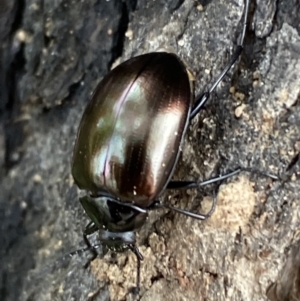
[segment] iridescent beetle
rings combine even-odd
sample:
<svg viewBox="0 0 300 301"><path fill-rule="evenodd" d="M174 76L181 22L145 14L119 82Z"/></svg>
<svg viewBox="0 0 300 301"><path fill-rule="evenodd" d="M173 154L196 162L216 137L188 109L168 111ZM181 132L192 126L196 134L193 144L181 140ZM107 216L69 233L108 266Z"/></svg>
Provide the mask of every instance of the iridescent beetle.
<svg viewBox="0 0 300 301"><path fill-rule="evenodd" d="M72 166L72 174L78 187L88 193L79 200L91 221L85 229L84 237L88 244L87 236L99 230L101 244L116 252L130 249L136 254L138 263L137 278L137 289L140 285L140 262L143 258L137 248L135 232L145 223L150 209L168 208L182 214L201 220L207 219L214 212L215 200L209 214L203 215L172 207L158 200L165 189L194 188L225 179L241 171L239 169L229 174L200 183L192 181L170 181L178 159L180 147L189 122L197 115L217 86L242 53L249 6L249 0L245 0L245 4L242 33L239 44L230 61L212 85L210 89L194 99L187 70L177 55L163 52L150 53L132 58L113 69L98 85L84 113L80 124L74 151ZM91 245L86 249L94 249Z"/></svg>

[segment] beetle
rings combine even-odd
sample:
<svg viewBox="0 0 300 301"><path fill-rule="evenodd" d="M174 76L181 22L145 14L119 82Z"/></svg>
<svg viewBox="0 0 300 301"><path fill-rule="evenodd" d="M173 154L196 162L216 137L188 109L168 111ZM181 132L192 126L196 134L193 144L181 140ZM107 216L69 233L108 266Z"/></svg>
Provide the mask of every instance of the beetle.
<svg viewBox="0 0 300 301"><path fill-rule="evenodd" d="M166 189L194 188L225 179L240 172L241 168L229 174L200 183L192 181L171 181L186 130L190 122L199 112L217 86L242 53L249 6L249 0L245 0L242 34L236 50L231 59L209 89L194 100L191 82L185 66L177 55L164 52L154 52L134 57L122 63L105 76L96 88L86 108L81 120L74 149L72 165L72 175L78 187L88 193L79 199L85 211L91 220L84 232L84 237L89 249L96 248L88 242L87 236L98 231L101 243L111 250L119 252L131 249L137 257L137 289L140 285L140 262L143 258L136 245L135 233L146 221L150 209L168 208L180 213L203 221L212 215L215 207L215 199L210 211L206 215L194 213L165 204L158 199Z"/></svg>

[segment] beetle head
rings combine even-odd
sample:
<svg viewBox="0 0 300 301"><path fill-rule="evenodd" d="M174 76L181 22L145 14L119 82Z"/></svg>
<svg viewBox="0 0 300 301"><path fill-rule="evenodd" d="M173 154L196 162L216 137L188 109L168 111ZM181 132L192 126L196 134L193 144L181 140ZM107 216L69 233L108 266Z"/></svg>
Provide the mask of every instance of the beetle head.
<svg viewBox="0 0 300 301"><path fill-rule="evenodd" d="M131 237L124 235L119 234L121 233L134 231L140 228L145 222L148 216L147 210L141 208L133 204L121 202L108 196L102 195L94 197L87 195L79 199L83 207L87 214L95 225L100 231L108 232L112 232L111 236L112 240L119 240L123 236L126 242L128 239L128 243L133 243ZM103 241L107 240L107 234L103 236Z"/></svg>

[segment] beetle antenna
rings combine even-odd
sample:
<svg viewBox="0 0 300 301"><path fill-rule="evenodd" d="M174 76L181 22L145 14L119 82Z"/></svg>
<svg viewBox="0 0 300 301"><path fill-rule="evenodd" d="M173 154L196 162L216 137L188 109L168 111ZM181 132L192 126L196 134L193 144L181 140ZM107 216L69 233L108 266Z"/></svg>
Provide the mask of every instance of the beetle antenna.
<svg viewBox="0 0 300 301"><path fill-rule="evenodd" d="M65 255L59 259L54 262L57 263L61 261L64 261L75 256L79 256L88 251L94 251L102 246L101 244L95 244L97 245L93 245L80 249L76 250L71 252L66 255Z"/></svg>
<svg viewBox="0 0 300 301"><path fill-rule="evenodd" d="M144 258L142 254L140 252L136 245L130 244L128 246L131 251L136 255L137 261L137 269L136 282L136 286L132 291L134 295L137 295L139 293L140 289L140 278L141 266L141 262Z"/></svg>
<svg viewBox="0 0 300 301"><path fill-rule="evenodd" d="M39 271L33 270L28 274L29 279L35 279L43 277L46 277L43 275L48 275L52 274L53 270L59 268L57 267L61 268L63 263L67 261L67 259L69 259L77 255L79 255L79 256L87 251L95 250L102 246L98 244L96 245L79 249L71 252L57 259L43 267L42 270L37 270Z"/></svg>
<svg viewBox="0 0 300 301"><path fill-rule="evenodd" d="M189 117L191 121L199 112L208 100L213 91L215 90L218 85L223 79L224 77L239 58L242 52L244 47L244 43L247 26L249 7L250 0L245 0L245 4L243 22L242 32L239 40L237 48L233 54L230 60L226 65L219 76L217 78L213 83L209 89L209 90L203 93L196 97L196 101L194 106L191 111L191 112Z"/></svg>

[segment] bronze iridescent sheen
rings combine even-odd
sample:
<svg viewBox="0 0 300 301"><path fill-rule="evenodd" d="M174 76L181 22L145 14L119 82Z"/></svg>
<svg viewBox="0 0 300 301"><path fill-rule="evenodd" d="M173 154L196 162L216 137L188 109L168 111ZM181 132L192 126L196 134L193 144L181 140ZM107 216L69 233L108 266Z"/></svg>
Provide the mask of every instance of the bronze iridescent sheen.
<svg viewBox="0 0 300 301"><path fill-rule="evenodd" d="M73 156L72 174L78 187L88 191L95 195L105 192L126 202L132 202L138 206L146 207L161 194L172 175L186 126L190 110L192 98L191 89L188 75L185 67L176 55L167 53L151 53L133 58L123 63L110 72L98 85L82 117Z"/></svg>

